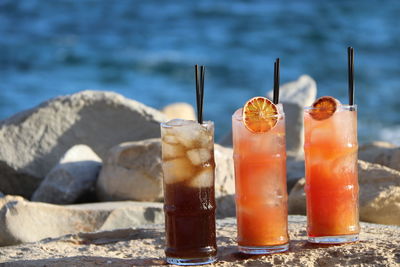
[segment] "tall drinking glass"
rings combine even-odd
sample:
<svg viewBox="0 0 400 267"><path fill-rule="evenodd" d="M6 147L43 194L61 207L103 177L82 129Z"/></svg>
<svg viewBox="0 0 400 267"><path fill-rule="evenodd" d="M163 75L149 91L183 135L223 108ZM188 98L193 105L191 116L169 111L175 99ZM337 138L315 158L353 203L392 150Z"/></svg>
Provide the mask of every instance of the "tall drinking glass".
<svg viewBox="0 0 400 267"><path fill-rule="evenodd" d="M162 150L162 165L164 177L164 201L166 244L166 258L168 263L182 265L193 265L210 263L215 261L217 252L215 226L215 211L214 174L215 170L214 153L214 126L213 122L207 121L202 124L192 121L176 119L161 124Z"/></svg>
<svg viewBox="0 0 400 267"><path fill-rule="evenodd" d="M358 196L357 153L358 149L357 134L357 106L338 105L336 110L330 117L322 119L314 118L312 114L320 112L313 107L306 107L304 115L305 135L305 151L306 183L305 188L307 203L308 241L315 243L339 243L350 242L358 240L359 229Z"/></svg>
<svg viewBox="0 0 400 267"><path fill-rule="evenodd" d="M289 236L288 238L286 171L286 165L285 118L281 104L276 105L280 111L277 116L277 123L273 128L266 132L262 133L253 133L246 128L243 122L242 113L242 109L237 110L232 117L233 140L236 194L236 209L239 251L250 254L265 254L286 251L288 248Z"/></svg>

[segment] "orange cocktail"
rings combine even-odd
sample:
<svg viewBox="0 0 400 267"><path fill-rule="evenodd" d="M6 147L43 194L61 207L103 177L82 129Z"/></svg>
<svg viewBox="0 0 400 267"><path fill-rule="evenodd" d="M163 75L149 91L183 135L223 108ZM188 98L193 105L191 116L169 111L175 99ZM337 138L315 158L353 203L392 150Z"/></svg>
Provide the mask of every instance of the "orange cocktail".
<svg viewBox="0 0 400 267"><path fill-rule="evenodd" d="M305 108L304 122L305 126L305 145L306 185L308 232L309 241L317 243L337 243L350 242L358 240L359 227L358 210L358 197L357 152L358 148L357 139L357 115L356 106L341 105L337 100L329 97L320 98L319 103L325 102L325 106L316 106ZM332 105L332 109L327 112L326 106Z"/></svg>
<svg viewBox="0 0 400 267"><path fill-rule="evenodd" d="M242 109L237 110L233 115L232 119L236 193L236 208L239 250L246 253L255 254L263 254L284 251L288 249L287 197L286 180L285 119L281 104L278 105L279 114L276 115L276 124L270 130L260 133L255 133L246 128L243 122L242 113Z"/></svg>

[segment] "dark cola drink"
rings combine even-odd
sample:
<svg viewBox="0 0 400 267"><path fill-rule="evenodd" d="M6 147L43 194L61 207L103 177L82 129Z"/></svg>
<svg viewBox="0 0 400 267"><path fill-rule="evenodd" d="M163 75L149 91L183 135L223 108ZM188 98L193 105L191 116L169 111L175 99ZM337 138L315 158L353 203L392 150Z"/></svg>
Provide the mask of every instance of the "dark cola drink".
<svg viewBox="0 0 400 267"><path fill-rule="evenodd" d="M193 265L210 263L215 261L217 252L215 226L215 208L214 175L215 169L213 145L214 126L212 122L205 122L201 124L191 121L176 119L161 125L162 141L162 153L164 181L164 207L165 215L166 247L165 252L168 263L183 265Z"/></svg>

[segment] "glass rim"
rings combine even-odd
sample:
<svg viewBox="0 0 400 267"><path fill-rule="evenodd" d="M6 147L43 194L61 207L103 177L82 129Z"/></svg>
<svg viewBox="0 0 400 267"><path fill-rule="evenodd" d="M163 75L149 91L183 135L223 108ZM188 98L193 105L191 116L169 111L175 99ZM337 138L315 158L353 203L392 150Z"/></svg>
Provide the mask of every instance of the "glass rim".
<svg viewBox="0 0 400 267"><path fill-rule="evenodd" d="M341 104L337 106L337 110L343 110L356 111L357 109L357 104L352 105L346 104ZM307 106L303 108L305 111L314 110L319 110L320 108L315 107L311 106Z"/></svg>
<svg viewBox="0 0 400 267"><path fill-rule="evenodd" d="M191 120L175 118L176 119L172 119L165 122L162 122L160 123L161 127L167 128L178 127L186 126L188 124L180 124L182 125L177 124L171 125L167 123L169 123L175 120L179 120L184 121L194 122L199 125L205 126L209 126L214 125L214 122L209 120L201 122L203 123L201 124L200 124L195 120Z"/></svg>
<svg viewBox="0 0 400 267"><path fill-rule="evenodd" d="M243 109L242 107L236 110L235 111L232 116L232 118L238 121L242 121L243 120L243 116L241 111L240 114L235 115L238 110L242 110ZM275 118L279 119L285 117L285 113L283 111L279 111L279 113L275 115L272 115L266 117L268 118Z"/></svg>

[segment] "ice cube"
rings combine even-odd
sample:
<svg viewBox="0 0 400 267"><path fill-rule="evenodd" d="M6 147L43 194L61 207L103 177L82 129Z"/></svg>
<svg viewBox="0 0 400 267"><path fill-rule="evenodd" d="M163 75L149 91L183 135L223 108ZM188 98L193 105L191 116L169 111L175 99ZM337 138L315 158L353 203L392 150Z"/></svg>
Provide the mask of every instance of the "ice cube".
<svg viewBox="0 0 400 267"><path fill-rule="evenodd" d="M209 123L205 125L201 125L195 121L183 120L173 120L167 123L169 124L167 125L172 126L163 132L167 133L164 135L173 135L179 143L188 148L203 147L212 148L213 124Z"/></svg>
<svg viewBox="0 0 400 267"><path fill-rule="evenodd" d="M203 148L199 148L201 149L193 149L186 152L189 159L192 163L194 165L199 165L203 164L207 162L211 159L211 155L210 150Z"/></svg>
<svg viewBox="0 0 400 267"><path fill-rule="evenodd" d="M275 191L269 193L264 199L264 203L262 203L266 206L273 207L282 207L282 209L287 202L287 194L282 192L284 192L285 191L281 188L276 188Z"/></svg>
<svg viewBox="0 0 400 267"><path fill-rule="evenodd" d="M169 184L183 181L191 177L195 174L195 169L194 167L188 159L184 157L180 158L178 158L166 161L164 161L162 165L165 183Z"/></svg>
<svg viewBox="0 0 400 267"><path fill-rule="evenodd" d="M214 169L211 167L206 167L208 168L203 168L196 176L188 181L189 186L194 187L199 187L197 188L206 187L210 187L213 185L214 181Z"/></svg>
<svg viewBox="0 0 400 267"><path fill-rule="evenodd" d="M213 148L213 145L212 136L204 130L203 130L201 134L198 137L198 142L200 146L201 147L211 149Z"/></svg>
<svg viewBox="0 0 400 267"><path fill-rule="evenodd" d="M323 126L321 122L321 127L317 127L313 128L310 133L310 142L314 144L322 144L331 142L332 138L332 128L330 127L322 127Z"/></svg>
<svg viewBox="0 0 400 267"><path fill-rule="evenodd" d="M165 135L164 137L163 135L162 141L169 144L178 144L178 140L175 136L171 135Z"/></svg>
<svg viewBox="0 0 400 267"><path fill-rule="evenodd" d="M355 148L349 148L347 152L343 152L343 154L339 154L334 160L330 161L331 166L330 167L331 172L335 174L339 177L346 175L348 175L355 174L357 170L357 147L353 147Z"/></svg>
<svg viewBox="0 0 400 267"><path fill-rule="evenodd" d="M341 145L346 146L349 144L357 144L357 116L355 112L348 111L344 110L339 110L333 115L332 134L332 138Z"/></svg>
<svg viewBox="0 0 400 267"><path fill-rule="evenodd" d="M168 143L163 142L162 145L162 157L164 160L167 159L177 158L181 157L185 155L185 151L184 147L178 144L177 145L173 145Z"/></svg>
<svg viewBox="0 0 400 267"><path fill-rule="evenodd" d="M197 122L191 120L177 119L173 119L165 123L166 125L171 127L180 126L189 125Z"/></svg>
<svg viewBox="0 0 400 267"><path fill-rule="evenodd" d="M199 128L198 130L196 126L190 127L193 125L187 125L180 127L179 130L175 131L175 135L179 142L180 143L184 145L185 147L190 148L195 147L196 145L196 141L199 137L200 135Z"/></svg>

